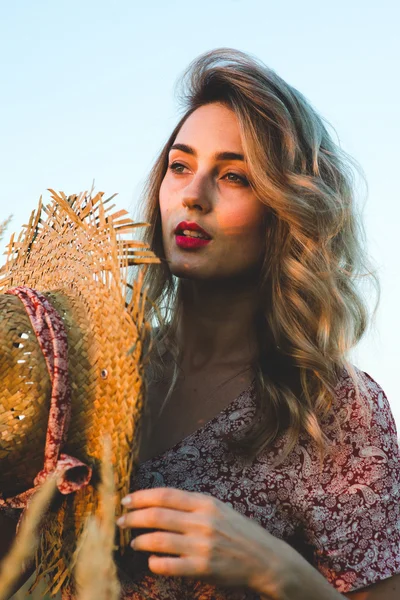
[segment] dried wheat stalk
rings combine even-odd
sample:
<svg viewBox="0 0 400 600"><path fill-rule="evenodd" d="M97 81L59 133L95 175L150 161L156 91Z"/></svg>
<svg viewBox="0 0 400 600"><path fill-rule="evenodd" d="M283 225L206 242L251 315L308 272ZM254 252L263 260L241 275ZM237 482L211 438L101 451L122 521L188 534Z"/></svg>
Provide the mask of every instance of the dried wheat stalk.
<svg viewBox="0 0 400 600"><path fill-rule="evenodd" d="M11 215L10 217L1 223L0 224L0 240L1 240L6 229L11 219Z"/></svg>
<svg viewBox="0 0 400 600"><path fill-rule="evenodd" d="M11 592L13 587L23 572L34 556L38 545L40 524L55 493L56 487L56 483L54 478L49 478L33 497L24 516L12 547L7 555L3 560L0 566L0 600L6 600Z"/></svg>
<svg viewBox="0 0 400 600"><path fill-rule="evenodd" d="M111 460L111 441L108 437L104 441L101 469L101 484L99 488L100 506L100 512L99 517L89 517L78 551L78 559L76 565L75 577L78 591L78 600L118 600L120 593L120 588L117 576L117 572L113 557L113 552L116 548L114 543L115 535L115 505L116 499L114 479L114 473Z"/></svg>

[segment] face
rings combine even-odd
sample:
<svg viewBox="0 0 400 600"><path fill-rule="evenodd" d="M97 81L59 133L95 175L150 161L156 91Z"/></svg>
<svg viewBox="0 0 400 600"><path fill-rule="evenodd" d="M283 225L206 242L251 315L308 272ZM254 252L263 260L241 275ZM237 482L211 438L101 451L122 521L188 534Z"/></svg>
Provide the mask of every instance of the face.
<svg viewBox="0 0 400 600"><path fill-rule="evenodd" d="M243 278L257 271L264 250L264 233L263 218L266 208L256 197L248 179L248 170L243 150L237 117L231 109L218 102L200 107L190 115L181 128L170 150L168 168L161 186L159 196L162 224L164 250L171 271L175 276L193 279L212 280L231 278ZM193 232L196 224L206 232L208 240L192 237L205 234Z"/></svg>

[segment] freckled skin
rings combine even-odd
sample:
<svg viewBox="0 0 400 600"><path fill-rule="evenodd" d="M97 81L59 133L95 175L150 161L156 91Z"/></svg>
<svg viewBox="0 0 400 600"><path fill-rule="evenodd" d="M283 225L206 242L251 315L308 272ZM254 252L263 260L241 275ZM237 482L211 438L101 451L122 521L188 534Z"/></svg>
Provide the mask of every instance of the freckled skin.
<svg viewBox="0 0 400 600"><path fill-rule="evenodd" d="M183 166L174 171L168 168L162 183L159 196L162 222L164 250L172 273L177 276L196 280L210 280L239 279L254 271L259 264L264 248L264 235L263 216L267 208L257 199L251 186L239 181L235 175L249 178L246 162L236 160L218 161L213 156L216 152L229 151L244 154L237 117L231 109L219 103L213 103L199 108L189 116L173 142L189 145L196 150L197 158L177 148L169 152L169 164L178 163ZM212 236L212 241L206 246L195 249L181 249L176 245L174 231L177 224L183 220L196 222Z"/></svg>

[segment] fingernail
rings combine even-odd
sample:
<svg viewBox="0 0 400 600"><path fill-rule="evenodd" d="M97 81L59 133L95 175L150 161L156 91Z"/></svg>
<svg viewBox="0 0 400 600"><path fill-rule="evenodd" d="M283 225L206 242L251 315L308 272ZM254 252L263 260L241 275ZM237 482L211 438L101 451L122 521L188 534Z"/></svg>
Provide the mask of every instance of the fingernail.
<svg viewBox="0 0 400 600"><path fill-rule="evenodd" d="M121 504L124 505L128 505L130 502L130 497L129 495L125 497L121 500Z"/></svg>
<svg viewBox="0 0 400 600"><path fill-rule="evenodd" d="M121 526L122 525L125 523L125 516L122 516L116 521L117 525Z"/></svg>

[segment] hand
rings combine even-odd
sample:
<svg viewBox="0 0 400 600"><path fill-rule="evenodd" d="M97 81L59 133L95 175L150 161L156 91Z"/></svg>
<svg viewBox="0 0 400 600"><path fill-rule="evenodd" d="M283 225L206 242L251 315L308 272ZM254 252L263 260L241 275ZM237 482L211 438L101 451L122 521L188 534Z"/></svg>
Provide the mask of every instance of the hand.
<svg viewBox="0 0 400 600"><path fill-rule="evenodd" d="M127 496L122 503L128 508L133 509L117 521L118 526L126 528L149 528L161 530L137 536L131 544L134 549L138 550L176 555L178 557L149 556L149 569L154 573L166 576L184 576L206 580L228 586L247 586L256 590L255 582L265 578L270 566L281 566L276 550L280 549L282 542L271 535L254 521L242 515L226 504L209 495L170 488L154 488L140 490ZM281 575L280 567L275 574L271 574L271 589L275 590L277 581Z"/></svg>

